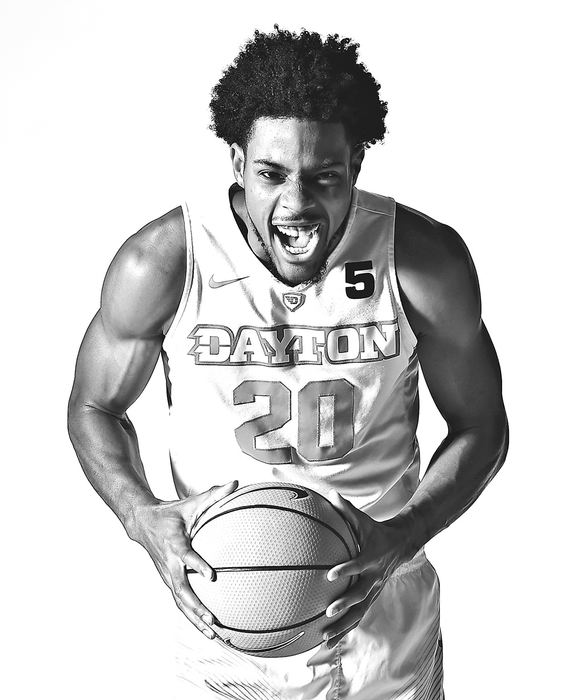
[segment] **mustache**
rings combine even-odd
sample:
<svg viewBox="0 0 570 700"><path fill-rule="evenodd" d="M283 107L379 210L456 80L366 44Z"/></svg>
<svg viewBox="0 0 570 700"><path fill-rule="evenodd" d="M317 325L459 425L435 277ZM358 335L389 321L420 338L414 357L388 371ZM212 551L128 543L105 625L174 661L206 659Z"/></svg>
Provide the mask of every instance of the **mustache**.
<svg viewBox="0 0 570 700"><path fill-rule="evenodd" d="M291 226L308 227L317 225L321 223L319 220L313 220L301 219L303 220L295 219L280 219L275 221L271 221L273 226Z"/></svg>

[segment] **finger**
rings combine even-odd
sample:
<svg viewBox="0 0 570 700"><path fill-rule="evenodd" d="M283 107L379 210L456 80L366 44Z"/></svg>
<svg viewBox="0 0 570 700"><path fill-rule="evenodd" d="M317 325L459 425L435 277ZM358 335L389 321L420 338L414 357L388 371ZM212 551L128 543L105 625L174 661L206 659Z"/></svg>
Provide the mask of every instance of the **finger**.
<svg viewBox="0 0 570 700"><path fill-rule="evenodd" d="M206 617L207 619L206 624L210 624L209 619L213 621L213 617L209 610L202 604L192 589L185 575L171 572L171 589L175 599L183 611L199 618Z"/></svg>
<svg viewBox="0 0 570 700"><path fill-rule="evenodd" d="M326 643L326 647L331 650L338 644L340 640L350 632L357 627L360 621L359 621L338 635L329 639Z"/></svg>
<svg viewBox="0 0 570 700"><path fill-rule="evenodd" d="M372 577L363 577L356 583L342 596L331 603L326 610L326 617L332 617L345 611L349 608L365 600L369 595L376 583L376 579Z"/></svg>
<svg viewBox="0 0 570 700"><path fill-rule="evenodd" d="M190 610L184 606L184 605L180 600L175 598L175 601L177 606L185 616L189 622L195 626L205 637L212 640L217 637L215 630L213 630L208 622L208 618L206 614L203 618L200 618Z"/></svg>
<svg viewBox="0 0 570 700"><path fill-rule="evenodd" d="M210 487L211 488L195 497L198 501L200 511L204 510L231 493L238 487L238 480L233 480L223 485Z"/></svg>
<svg viewBox="0 0 570 700"><path fill-rule="evenodd" d="M320 665L325 663L330 662L334 654L334 652L329 649L324 642L318 649L316 653L305 663L307 667Z"/></svg>
<svg viewBox="0 0 570 700"><path fill-rule="evenodd" d="M215 570L194 550L188 550L181 558L186 568L186 573L189 574L197 573L201 575L205 578L211 581L215 581L216 575Z"/></svg>
<svg viewBox="0 0 570 700"><path fill-rule="evenodd" d="M326 645L330 648L329 642L333 641L336 645L336 637L345 634L359 624L365 610L365 606L361 604L349 609L347 613L341 616L325 628L323 632L323 640L328 644Z"/></svg>
<svg viewBox="0 0 570 700"><path fill-rule="evenodd" d="M327 578L329 581L333 581L342 576L358 576L370 568L374 563L362 553L355 558L334 566L327 573Z"/></svg>
<svg viewBox="0 0 570 700"><path fill-rule="evenodd" d="M212 640L216 635L211 626L214 622L214 617L210 611L204 606L194 593L191 588L185 575L181 572L171 572L172 585L171 590L177 606L186 617L193 624L206 636Z"/></svg>

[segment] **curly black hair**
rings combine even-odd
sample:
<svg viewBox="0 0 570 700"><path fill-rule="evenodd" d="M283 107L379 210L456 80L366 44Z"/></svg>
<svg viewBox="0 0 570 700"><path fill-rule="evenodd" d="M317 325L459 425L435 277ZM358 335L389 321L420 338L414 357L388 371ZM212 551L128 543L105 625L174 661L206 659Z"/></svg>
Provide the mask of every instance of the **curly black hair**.
<svg viewBox="0 0 570 700"><path fill-rule="evenodd" d="M328 36L324 41L319 34L304 29L299 33L283 30L274 24L274 31L270 33L255 31L253 39L248 41L213 89L210 105L212 116L211 129L230 145L235 142L246 148L255 120L261 117L290 117L318 121L343 123L352 145L361 144L366 147L382 140L385 133L385 120L387 105L379 96L380 86L362 63L358 62L358 44L347 38L339 38L338 34Z"/></svg>

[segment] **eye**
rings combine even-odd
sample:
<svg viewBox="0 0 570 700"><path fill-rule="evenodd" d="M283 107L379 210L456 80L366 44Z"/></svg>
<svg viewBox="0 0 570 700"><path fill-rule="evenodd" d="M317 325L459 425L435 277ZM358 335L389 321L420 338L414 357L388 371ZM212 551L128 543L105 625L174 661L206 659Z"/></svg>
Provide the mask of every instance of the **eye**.
<svg viewBox="0 0 570 700"><path fill-rule="evenodd" d="M340 175L336 172L332 171L323 172L318 174L316 178L318 182L326 184L330 184L335 183L340 179Z"/></svg>
<svg viewBox="0 0 570 700"><path fill-rule="evenodd" d="M268 181L272 183L276 183L281 182L285 179L283 175L276 171L260 171L259 176Z"/></svg>

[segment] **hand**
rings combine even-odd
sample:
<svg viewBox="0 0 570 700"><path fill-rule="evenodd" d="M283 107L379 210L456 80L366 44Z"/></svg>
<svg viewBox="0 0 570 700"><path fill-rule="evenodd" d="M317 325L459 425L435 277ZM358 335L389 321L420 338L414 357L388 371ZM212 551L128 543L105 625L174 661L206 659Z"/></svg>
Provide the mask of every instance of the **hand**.
<svg viewBox="0 0 570 700"><path fill-rule="evenodd" d="M207 637L212 639L216 636L214 631L210 626L214 619L210 611L205 608L191 589L186 572L187 567L212 580L215 574L210 565L193 550L190 543L189 534L196 520L205 509L235 490L239 484L236 480L222 486L215 486L205 492L177 501L159 503L138 508L135 523L129 535L147 550L162 578L171 591L177 606L191 622Z"/></svg>
<svg viewBox="0 0 570 700"><path fill-rule="evenodd" d="M357 581L339 598L330 604L326 612L328 617L339 616L324 630L324 638L329 649L336 645L345 635L357 626L370 606L379 595L388 578L403 563L410 560L417 552L408 524L397 517L383 522L376 521L354 506L335 491L331 491L327 494L329 499L343 514L355 531L360 545L360 552L356 558L337 565L328 571L327 578L331 581L339 577L358 576Z"/></svg>

